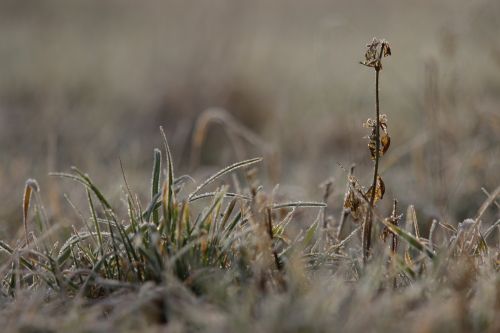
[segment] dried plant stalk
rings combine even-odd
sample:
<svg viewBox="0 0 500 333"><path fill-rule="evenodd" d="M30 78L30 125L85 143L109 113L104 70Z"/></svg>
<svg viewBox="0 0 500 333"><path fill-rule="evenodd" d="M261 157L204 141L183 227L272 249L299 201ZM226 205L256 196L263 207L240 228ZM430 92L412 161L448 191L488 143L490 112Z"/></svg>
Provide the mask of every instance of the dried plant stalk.
<svg viewBox="0 0 500 333"><path fill-rule="evenodd" d="M372 186L368 192L369 198L369 206L367 210L363 224L362 242L363 248L363 261L366 262L370 254L373 213L372 212L376 198L380 196L379 200L383 195L383 190L378 194L377 184L384 184L378 174L379 165L379 161L381 154L381 145L380 128L385 124L381 124L380 113L379 88L379 79L382 68L382 63L381 61L383 57L391 55L391 50L388 43L384 40L379 40L374 38L371 43L367 45L368 50L365 54L365 60L361 64L375 69L376 118L375 124L370 124L370 119L367 123L373 130L370 140L369 146L374 162ZM388 148L390 140L386 133L385 134L386 139L382 142L383 148L382 155ZM373 148L373 140L375 144ZM384 129L385 131L386 123Z"/></svg>

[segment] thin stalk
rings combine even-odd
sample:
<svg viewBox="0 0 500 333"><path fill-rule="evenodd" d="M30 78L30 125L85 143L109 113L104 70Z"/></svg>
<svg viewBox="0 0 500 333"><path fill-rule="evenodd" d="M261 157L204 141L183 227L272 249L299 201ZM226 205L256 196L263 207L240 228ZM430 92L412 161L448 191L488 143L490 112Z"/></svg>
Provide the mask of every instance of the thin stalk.
<svg viewBox="0 0 500 333"><path fill-rule="evenodd" d="M365 218L363 225L363 260L365 264L370 254L371 242L372 220L372 210L373 210L376 192L377 180L379 164L380 154L380 114L379 91L379 79L381 67L380 62L382 57L383 47L382 46L378 60L378 64L375 66L376 76L376 86L375 90L376 94L376 116L375 139L376 143L375 154L375 160L373 172L373 176L372 189L370 197L369 206Z"/></svg>

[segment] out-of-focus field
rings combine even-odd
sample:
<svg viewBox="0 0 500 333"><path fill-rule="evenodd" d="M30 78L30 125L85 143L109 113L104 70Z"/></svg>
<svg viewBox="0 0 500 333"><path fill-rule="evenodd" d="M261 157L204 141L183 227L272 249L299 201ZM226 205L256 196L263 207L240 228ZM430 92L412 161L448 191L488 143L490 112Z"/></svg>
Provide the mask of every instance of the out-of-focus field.
<svg viewBox="0 0 500 333"><path fill-rule="evenodd" d="M386 60L381 77L381 112L388 114L392 145L381 166L389 198L398 198L402 204L415 203L422 224L437 216L453 223L473 214L486 197L480 188L490 191L500 183L500 3L496 1L334 1L265 1L42 1L0 1L0 235L11 235L20 228L22 190L27 177L38 179L49 214L58 215L67 208L60 192L80 191L67 188L61 180L48 177L50 171L67 171L72 164L89 173L108 195L117 200L122 186L119 157L133 188L140 193L148 193L152 148L160 144L159 125L166 127L178 171L196 176L239 159L263 154L263 145L249 145L235 155L221 126L211 126L199 164L192 166L191 138L195 119L209 107L223 107L277 152L270 183L282 183L281 190L296 198L321 198L320 183L331 176L335 178L334 208L343 193L345 174L338 165L357 164L356 173L368 184L371 164L368 158L363 121L374 113L374 72L360 65L366 43L376 36L390 40L394 56Z"/></svg>

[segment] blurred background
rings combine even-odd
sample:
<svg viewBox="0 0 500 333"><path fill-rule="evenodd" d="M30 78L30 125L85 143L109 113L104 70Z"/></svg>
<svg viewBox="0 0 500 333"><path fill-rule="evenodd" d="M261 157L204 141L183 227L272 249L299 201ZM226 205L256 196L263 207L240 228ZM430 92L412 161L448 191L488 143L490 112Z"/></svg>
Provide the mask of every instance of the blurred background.
<svg viewBox="0 0 500 333"><path fill-rule="evenodd" d="M403 207L415 203L420 221L425 224L436 216L452 224L474 215L486 196L483 190L491 191L500 184L500 4L499 0L464 1L449 0L409 2L395 1L258 0L164 1L89 0L1 1L0 6L0 235L10 235L21 227L21 199L26 178L37 178L49 214L71 219L77 215L60 214L67 208L61 193L67 193L76 201L83 199L83 190L66 181L47 176L50 171L67 171L74 165L89 173L106 194L118 203L123 183L119 161L120 157L132 189L147 199L153 148L161 146L160 125L165 128L174 156L177 174L189 173L199 180L208 173L243 158L266 156L262 181L268 191L278 182L282 194L292 199L322 200L321 182L334 178L334 194L330 200L329 211L340 209L347 174L341 169L356 163L355 173L366 187L371 179L371 164L363 122L374 113L374 71L359 64L364 55L366 45L374 36L389 40L394 55L385 59L381 79L381 110L388 115L391 146L381 163L381 174L387 186L386 199L379 209L388 211L392 198L398 198ZM200 129L193 140L197 118ZM234 136L242 139L234 146Z"/></svg>

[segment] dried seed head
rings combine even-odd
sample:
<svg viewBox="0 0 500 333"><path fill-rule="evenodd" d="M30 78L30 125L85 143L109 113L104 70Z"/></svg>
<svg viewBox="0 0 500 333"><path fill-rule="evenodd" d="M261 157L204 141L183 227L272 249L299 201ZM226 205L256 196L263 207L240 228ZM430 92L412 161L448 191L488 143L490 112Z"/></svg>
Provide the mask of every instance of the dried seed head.
<svg viewBox="0 0 500 333"><path fill-rule="evenodd" d="M368 67L373 67L378 71L382 69L382 65L381 60L384 57L391 56L391 49L389 43L384 39L380 40L374 37L370 44L366 44L367 50L365 53L365 60L360 62L362 64Z"/></svg>

